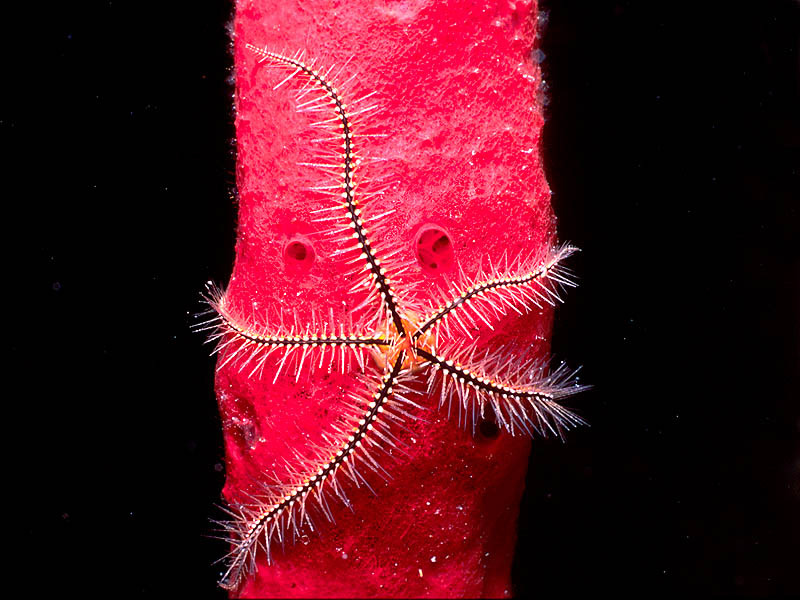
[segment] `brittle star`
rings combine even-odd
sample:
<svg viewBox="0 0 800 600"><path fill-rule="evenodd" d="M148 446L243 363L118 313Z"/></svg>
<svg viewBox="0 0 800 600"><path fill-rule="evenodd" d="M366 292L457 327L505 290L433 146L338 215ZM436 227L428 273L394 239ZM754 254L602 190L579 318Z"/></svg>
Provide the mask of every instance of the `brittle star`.
<svg viewBox="0 0 800 600"><path fill-rule="evenodd" d="M411 380L419 373L428 372L427 398L439 387L439 408L457 406L460 422L475 424L490 409L497 424L512 434L561 434L565 430L585 422L557 401L584 389L564 366L547 374L546 365L533 361L521 362L509 354L489 354L476 358L476 345L460 346L451 328L470 337L481 323L490 328L510 310L520 313L560 301L559 289L576 285L562 262L577 249L567 245L549 248L543 253L494 264L470 276L462 274L454 289L443 292L440 302L419 310L398 297L394 270L383 265L366 226L379 217L364 213L363 193L357 193L354 115L371 110L349 111L329 73L303 61L303 53L288 56L246 44L261 60L292 71L275 89L297 76L306 79L298 98L313 91L320 94L301 104L306 108L331 111L320 124L335 128L329 140L339 146L332 164L309 163L329 171L341 181L318 189L332 189L335 200L318 221L339 223L329 232L344 243L337 255L363 277L355 288L368 290L362 306L379 305L372 319L363 322L361 331L347 331L332 320L319 331L316 317L310 324L281 324L275 329L237 313L221 290L212 289L207 298L215 317L198 325L198 329L212 329L220 356L218 369L238 361L240 371L252 365L250 376L262 372L270 355L280 353L273 384L292 361L297 382L304 366L340 364L343 372L352 354L364 372L366 356L371 356L380 376L371 382L372 393L351 395L352 403L344 408L344 424L332 424L332 434L323 434L323 443L312 447L308 456L295 452L298 466L287 465L288 474L272 483L261 483L251 502L226 509L232 520L221 524L231 549L225 558L229 561L219 585L234 590L255 567L259 547L272 560L271 544L276 540L282 543L289 532L296 538L304 526L314 527L307 504L311 499L327 519L334 519L325 494L330 490L349 506L349 502L336 474L342 473L356 484L370 486L356 465L383 476L388 475L369 450L399 451L402 443L389 428L425 408L412 400ZM397 252L384 252L384 261Z"/></svg>

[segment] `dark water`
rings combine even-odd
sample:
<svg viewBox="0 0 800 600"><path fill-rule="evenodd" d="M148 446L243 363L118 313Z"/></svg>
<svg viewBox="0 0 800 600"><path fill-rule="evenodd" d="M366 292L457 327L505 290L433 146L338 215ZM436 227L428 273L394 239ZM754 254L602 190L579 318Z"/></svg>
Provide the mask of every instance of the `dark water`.
<svg viewBox="0 0 800 600"><path fill-rule="evenodd" d="M593 426L570 435L568 443L538 442L534 445L514 574L517 593L664 591L747 595L800 594L800 484L798 358L800 288L798 187L798 6L792 2L709 2L698 8L663 2L550 2L546 32L536 55L546 69L548 122L543 145L562 237L585 250L573 262L582 284L557 312L555 358L585 366L582 380L596 387L574 403ZM223 480L221 437L212 386L212 360L188 327L204 281L225 281L233 261L235 206L226 199L234 181L226 24L231 7L225 2L182 4L119 2L19 6L5 16L2 130L7 215L7 341L13 362L5 369L10 476L6 478L13 560L7 579L31 593L65 591L223 596L215 585L220 544L205 538Z"/></svg>

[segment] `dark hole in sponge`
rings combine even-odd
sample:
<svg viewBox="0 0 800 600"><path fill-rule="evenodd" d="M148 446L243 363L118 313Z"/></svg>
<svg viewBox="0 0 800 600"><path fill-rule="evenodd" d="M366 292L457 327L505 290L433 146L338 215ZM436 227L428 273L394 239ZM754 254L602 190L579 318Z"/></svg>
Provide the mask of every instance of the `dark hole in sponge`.
<svg viewBox="0 0 800 600"><path fill-rule="evenodd" d="M308 251L306 245L301 242L295 241L289 244L286 251L287 256L291 259L299 261L304 261L308 255Z"/></svg>
<svg viewBox="0 0 800 600"><path fill-rule="evenodd" d="M449 271L452 267L455 259L453 247L449 235L443 228L433 225L423 226L418 234L415 248L417 258L424 270L431 274Z"/></svg>
<svg viewBox="0 0 800 600"><path fill-rule="evenodd" d="M314 263L315 257L315 253L312 245L303 236L297 235L287 243L284 249L283 256L284 264L289 272L303 273L308 271Z"/></svg>
<svg viewBox="0 0 800 600"><path fill-rule="evenodd" d="M478 425L478 431L481 437L488 440L496 439L500 435L500 430L497 424L492 420L482 418Z"/></svg>
<svg viewBox="0 0 800 600"><path fill-rule="evenodd" d="M445 253L449 251L450 241L449 237L443 233L434 243L432 249L434 253L439 254Z"/></svg>

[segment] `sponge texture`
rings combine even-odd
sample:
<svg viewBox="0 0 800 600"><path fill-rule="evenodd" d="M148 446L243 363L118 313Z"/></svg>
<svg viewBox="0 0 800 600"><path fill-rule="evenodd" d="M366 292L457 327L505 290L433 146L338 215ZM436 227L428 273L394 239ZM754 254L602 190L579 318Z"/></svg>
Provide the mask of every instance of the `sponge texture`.
<svg viewBox="0 0 800 600"><path fill-rule="evenodd" d="M397 291L424 303L464 272L472 275L489 258L496 264L554 243L555 222L538 149L543 116L536 97L541 75L531 56L536 32L536 6L533 2L442 0L240 0L234 20L239 220L235 263L226 301L240 313L275 317L282 309L287 319L310 323L314 315L330 315L347 330L357 299L333 241L318 235L319 225L311 222L325 201L307 188L339 183L320 169L299 164L319 161L328 150L324 132L310 127L318 114L297 112L297 81L273 89L288 73L267 67L246 43L289 54L305 49L305 59L314 58L321 69L334 65L341 83L356 74L339 92L353 107L379 105L354 130L355 149L368 159L359 172L361 190L381 189L374 211L395 210L375 232L374 244L400 248L398 260L412 263ZM334 523L316 519L317 531L304 531L299 541L273 550L273 565L264 560L235 593L244 597L499 597L511 595L510 572L518 513L531 440L481 426L475 436L440 409L435 393L399 434L408 453L382 463L392 479L369 481L376 493L350 485L346 490L353 509L333 501ZM215 386L223 419L227 466L226 501L239 502L264 473L284 473L303 449L322 435L342 411L342 397L361 384L350 374L315 372L311 377L274 376L271 363L256 377L232 364L219 369ZM552 314L549 308L522 316L513 314L477 336L479 349L504 349L517 355L547 357ZM375 93L359 105L357 97Z"/></svg>

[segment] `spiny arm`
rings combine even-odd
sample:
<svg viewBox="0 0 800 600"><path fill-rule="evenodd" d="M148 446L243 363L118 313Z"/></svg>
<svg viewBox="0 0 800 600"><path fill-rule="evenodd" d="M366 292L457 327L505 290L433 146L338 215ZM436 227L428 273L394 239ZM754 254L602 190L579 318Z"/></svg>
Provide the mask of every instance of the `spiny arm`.
<svg viewBox="0 0 800 600"><path fill-rule="evenodd" d="M382 304L392 320L398 335L402 337L406 335L397 298L385 270L372 246L356 194L355 172L358 162L355 156L355 147L351 118L337 88L327 78L327 73L323 74L304 62L299 54L294 57L289 57L247 44L246 48L262 57L262 61L266 60L292 69L292 73L278 85L282 84L296 75L302 75L323 92L322 101L327 101L335 116L327 121L338 124L340 130L341 150L336 156L342 163L333 165L319 165L328 168L336 167L342 179L341 185L343 201L341 207L346 215L348 226L342 230L347 233L354 243L353 249L359 251L368 269L368 276L381 299Z"/></svg>
<svg viewBox="0 0 800 600"><path fill-rule="evenodd" d="M366 408L353 421L349 431L337 433L338 441L327 454L322 450L308 462L298 458L299 466L291 469L293 482L277 486L265 486L266 495L254 498L254 505L227 511L234 519L220 524L232 548L227 556L229 564L220 581L220 587L231 590L236 589L253 568L258 548L262 548L267 556L267 562L271 562L271 544L275 540L282 542L289 532L297 533L304 523L312 524L306 504L310 500L315 500L319 508L328 519L332 517L323 491L332 490L344 503L348 501L336 477L341 472L357 482L367 482L355 469L354 462L359 457L362 464L374 470L379 469L377 462L368 454L366 446L393 443L387 431L380 432L388 417L399 419L387 406L395 395L393 387L398 384L404 359L402 352L392 366L382 377L380 387L369 399Z"/></svg>
<svg viewBox="0 0 800 600"><path fill-rule="evenodd" d="M531 435L538 434L546 437L548 432L562 437L563 431L586 423L582 418L560 404L559 400L584 390L588 387L577 385L573 374L563 366L546 376L541 366L533 365L516 367L516 362L508 358L503 365L497 359L485 365L462 365L460 361L432 350L417 348L416 352L433 367L428 392L432 393L435 382L440 378L441 390L440 407L446 404L450 406L454 400L469 414L473 414L473 429L475 425L474 414L483 417L486 403L491 406L500 425L513 434L519 430Z"/></svg>
<svg viewBox="0 0 800 600"><path fill-rule="evenodd" d="M522 314L520 309L527 311L534 306L541 307L543 302L552 305L561 300L557 292L559 287L572 287L576 285L570 277L569 272L561 263L578 250L574 246L564 245L550 251L543 259L522 261L522 266L510 271L491 267L487 278L481 274L472 281L466 279L449 300L431 312L420 324L414 335L416 340L437 325L447 325L449 319L453 321L470 337L481 321L493 329L492 321L510 309Z"/></svg>
<svg viewBox="0 0 800 600"><path fill-rule="evenodd" d="M211 317L194 325L193 329L198 332L209 331L208 341L217 344L213 353L222 355L217 367L218 371L231 363L236 363L241 371L253 364L251 375L262 369L270 355L277 352L282 356L274 376L273 384L287 365L295 364L295 379L299 380L304 365L329 369L338 361L339 371L344 372L348 354L354 356L364 370L364 351L385 349L393 344L389 332L355 333L346 332L342 324L337 327L332 311L329 317L329 323L318 323L320 319L313 317L312 323L300 324L295 314L293 325L286 326L281 315L279 326L255 324L255 319L243 317L229 306L224 291L211 286L204 299L210 308Z"/></svg>

